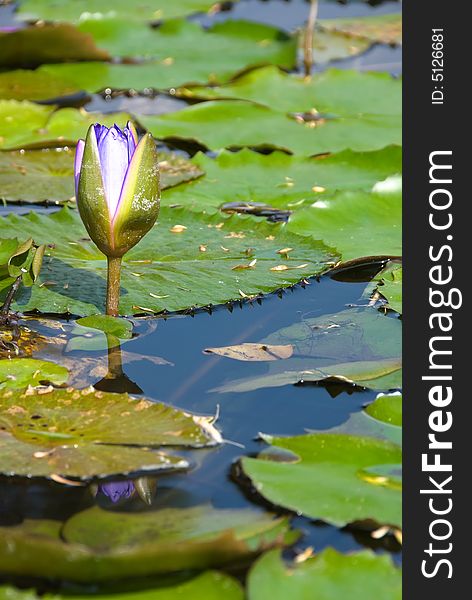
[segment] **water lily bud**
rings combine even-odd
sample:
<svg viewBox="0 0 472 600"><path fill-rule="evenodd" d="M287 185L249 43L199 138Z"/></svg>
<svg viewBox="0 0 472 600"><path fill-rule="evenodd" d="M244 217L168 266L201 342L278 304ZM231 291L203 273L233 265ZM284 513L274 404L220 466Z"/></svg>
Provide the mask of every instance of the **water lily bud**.
<svg viewBox="0 0 472 600"><path fill-rule="evenodd" d="M98 247L107 257L120 258L130 249L152 228L158 216L160 201L159 176L157 150L151 134L144 135L139 142L134 126L129 122L123 130L116 126L109 128L99 124L92 125L89 129L85 141L79 140L76 151L74 169L77 205L80 215L91 238Z"/></svg>
<svg viewBox="0 0 472 600"><path fill-rule="evenodd" d="M134 493L135 489L132 481L117 481L101 484L98 486L101 492L109 498L114 504L123 498L128 498Z"/></svg>

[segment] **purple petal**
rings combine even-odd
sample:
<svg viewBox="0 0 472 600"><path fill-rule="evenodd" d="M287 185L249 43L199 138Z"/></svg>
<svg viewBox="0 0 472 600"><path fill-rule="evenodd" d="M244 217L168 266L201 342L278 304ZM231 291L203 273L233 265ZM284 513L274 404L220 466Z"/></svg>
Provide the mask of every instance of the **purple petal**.
<svg viewBox="0 0 472 600"><path fill-rule="evenodd" d="M103 494L110 498L112 502L116 503L122 498L128 498L131 496L135 489L132 481L122 481L118 482L112 482L105 484L101 484L99 487Z"/></svg>
<svg viewBox="0 0 472 600"><path fill-rule="evenodd" d="M111 219L115 214L119 200L121 191L128 167L129 163L128 152L128 142L126 137L121 131L112 126L104 135L103 129L100 133L100 138L97 139L105 194Z"/></svg>
<svg viewBox="0 0 472 600"><path fill-rule="evenodd" d="M78 187L83 156L84 152L85 144L84 140L80 139L77 144L76 148L74 164L75 189L76 199L78 192Z"/></svg>
<svg viewBox="0 0 472 600"><path fill-rule="evenodd" d="M127 138L128 148L128 159L130 163L132 161L131 160L134 154L137 144L137 140L135 138L134 132L131 130L127 128L125 128L125 134Z"/></svg>

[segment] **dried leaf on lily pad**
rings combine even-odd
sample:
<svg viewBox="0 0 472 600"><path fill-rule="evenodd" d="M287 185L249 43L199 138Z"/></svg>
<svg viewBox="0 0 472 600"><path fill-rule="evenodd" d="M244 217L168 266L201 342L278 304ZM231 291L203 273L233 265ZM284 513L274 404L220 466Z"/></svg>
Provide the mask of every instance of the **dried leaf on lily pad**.
<svg viewBox="0 0 472 600"><path fill-rule="evenodd" d="M104 61L109 60L110 56L106 50L100 49L96 46L91 35L86 32L82 32L72 25L67 23L53 24L46 24L42 23L37 25L10 32L0 32L0 68L14 68L19 67L32 68L42 64L74 61Z"/></svg>
<svg viewBox="0 0 472 600"><path fill-rule="evenodd" d="M68 381L69 374L68 369L64 367L48 361L31 358L6 358L0 360L0 390L7 389L14 389L23 388L29 385L36 386L43 384L50 384L61 385Z"/></svg>
<svg viewBox="0 0 472 600"><path fill-rule="evenodd" d="M243 343L238 345L222 347L206 348L203 352L206 354L212 354L229 358L241 361L272 361L289 358L293 353L293 348L290 344L286 345L269 345L253 343Z"/></svg>
<svg viewBox="0 0 472 600"><path fill-rule="evenodd" d="M27 101L0 100L0 150L28 149L67 146L74 146L79 138L84 138L89 127L92 123L99 122L110 127L115 123L124 124L130 119L130 115L123 113L105 114L97 113L89 113L82 109L64 108L58 110L53 106L38 105Z"/></svg>
<svg viewBox="0 0 472 600"><path fill-rule="evenodd" d="M272 447L255 458L245 457L241 459L242 470L257 491L272 504L293 510L313 519L319 519L339 527L352 523L372 521L379 524L401 527L401 490L398 486L398 481L391 483L388 477L375 477L374 472L388 470L391 466L400 464L402 455L400 447L390 442L368 437L329 433L314 433L290 437L276 437L263 435L263 439ZM287 451L294 455L290 463L271 460L271 449Z"/></svg>
<svg viewBox="0 0 472 600"><path fill-rule="evenodd" d="M36 203L48 203L55 204L74 201L74 151L62 149L53 149L33 150L25 152L14 151L0 153L0 199L9 202ZM172 152L158 152L161 182L161 189L166 189L202 176L204 172L200 166Z"/></svg>
<svg viewBox="0 0 472 600"><path fill-rule="evenodd" d="M372 308L357 308L313 318L305 318L299 322L270 334L259 344L276 345L292 345L293 353L286 359L273 362L264 373L227 382L213 390L221 392L243 392L268 387L275 387L299 383L336 381L350 383L376 390L397 389L401 387L401 342L402 328L400 320L388 317Z"/></svg>
<svg viewBox="0 0 472 600"><path fill-rule="evenodd" d="M78 390L73 388L61 389L37 389L29 388L25 391L4 391L0 393L0 461L2 472L7 475L50 477L54 475L85 480L98 477L135 473L141 471L156 471L188 468L188 462L174 455L153 450L162 446L189 447L196 448L216 445L221 439L210 418L193 416L160 403L155 403L142 399L134 399L126 394L116 394L97 391L92 388Z"/></svg>
<svg viewBox="0 0 472 600"><path fill-rule="evenodd" d="M285 600L289 598L303 599L334 600L345 598L352 600L365 600L366 598L380 600L402 600L402 570L395 566L390 556L375 554L371 551L354 552L347 554L341 553L332 548L327 548L321 552L294 564L286 565L279 550L273 550L263 555L253 566L248 577L249 599L254 600Z"/></svg>
<svg viewBox="0 0 472 600"><path fill-rule="evenodd" d="M248 296L267 293L290 285L310 276L324 273L337 259L335 252L316 241L298 236L287 235L283 226L254 221L251 217L196 214L182 209L162 208L157 225L124 258L121 287L120 313L126 315L182 310L189 308L221 303L241 298L240 290ZM39 283L26 293L20 290L12 309L24 312L36 309L42 312L87 315L104 312L106 285L106 260L89 239L76 210L64 209L51 215L31 213L27 216L10 215L0 220L0 233L31 235L38 244L43 240L51 241L52 231L54 247L47 250ZM281 259L276 250L290 246L290 263L306 267L282 272L270 271ZM254 269L232 270L235 265L247 262L247 249L252 248L251 260L258 259ZM177 235L170 230L178 224L187 228ZM205 253L199 250L203 244L206 248Z"/></svg>
<svg viewBox="0 0 472 600"><path fill-rule="evenodd" d="M205 505L187 508L168 508L150 512L130 513L107 511L96 507L75 515L58 531L32 532L27 522L17 526L0 528L0 561L3 573L45 577L87 583L151 575L155 574L236 564L253 558L266 549L294 541L297 536L290 531L287 518L276 518L269 514L253 510L217 509ZM97 527L100 527L101 535L97 537Z"/></svg>
<svg viewBox="0 0 472 600"><path fill-rule="evenodd" d="M219 600L223 597L227 600L244 600L244 595L241 586L233 577L217 571L207 571L190 579L186 577L177 579L164 584L160 583L158 587L141 590L125 591L106 595L100 594L101 600L181 600L182 598L212 600ZM40 600L45 596L40 596L30 590L23 590L5 586L0 588L0 600ZM48 600L70 600L71 596L54 594L48 594ZM80 596L74 595L75 600L89 600L91 596Z"/></svg>

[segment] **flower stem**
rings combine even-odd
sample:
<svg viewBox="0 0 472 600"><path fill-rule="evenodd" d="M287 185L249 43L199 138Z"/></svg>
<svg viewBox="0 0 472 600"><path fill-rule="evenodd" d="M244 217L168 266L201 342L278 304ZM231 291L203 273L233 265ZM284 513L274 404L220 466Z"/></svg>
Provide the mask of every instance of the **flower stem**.
<svg viewBox="0 0 472 600"><path fill-rule="evenodd" d="M314 30L318 13L318 0L311 0L310 9L305 31L303 49L304 58L303 60L305 77L310 77L313 63L313 46Z"/></svg>
<svg viewBox="0 0 472 600"><path fill-rule="evenodd" d="M121 257L107 257L108 264L107 283L106 314L113 316L118 316L118 312L120 292L120 286L121 264L122 261Z"/></svg>

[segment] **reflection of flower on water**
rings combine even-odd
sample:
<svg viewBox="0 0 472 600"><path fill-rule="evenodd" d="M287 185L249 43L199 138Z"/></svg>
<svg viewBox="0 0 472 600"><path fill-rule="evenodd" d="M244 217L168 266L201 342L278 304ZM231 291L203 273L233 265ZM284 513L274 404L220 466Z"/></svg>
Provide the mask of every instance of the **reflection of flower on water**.
<svg viewBox="0 0 472 600"><path fill-rule="evenodd" d="M157 483L156 478L146 477L142 477L135 480L112 481L107 483L99 484L96 489L95 496L100 492L107 497L114 503L131 498L136 495L146 504L151 505L156 491Z"/></svg>

